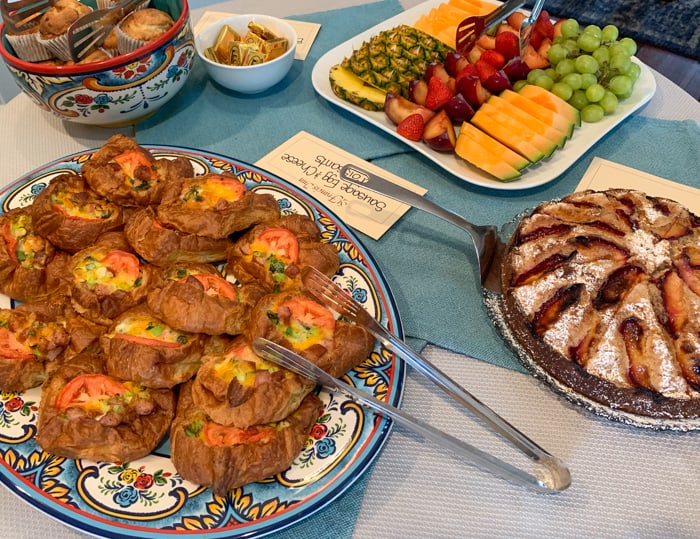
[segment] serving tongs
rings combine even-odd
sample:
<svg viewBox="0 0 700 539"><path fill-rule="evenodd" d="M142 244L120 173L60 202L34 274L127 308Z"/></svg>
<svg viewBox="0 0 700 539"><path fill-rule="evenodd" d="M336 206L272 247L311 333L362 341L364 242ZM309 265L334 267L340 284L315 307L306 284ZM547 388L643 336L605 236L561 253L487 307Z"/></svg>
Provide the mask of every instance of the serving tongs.
<svg viewBox="0 0 700 539"><path fill-rule="evenodd" d="M525 0L508 0L490 13L483 15L467 17L458 24L456 31L456 44L455 49L461 54L465 55L471 50L482 35L502 21L519 8L525 4Z"/></svg>
<svg viewBox="0 0 700 539"><path fill-rule="evenodd" d="M389 418L396 423L451 451L476 466L512 483L543 493L552 493L563 488L551 484L550 478L537 478L524 472L508 463L411 416L405 412L333 377L317 366L293 352L264 338L258 337L253 340L253 348L258 355L287 369L313 381L333 391L346 394L356 402Z"/></svg>
<svg viewBox="0 0 700 539"><path fill-rule="evenodd" d="M541 12L544 5L544 0L536 0L530 13L522 22L519 31L519 43L520 57L523 58L526 53L526 49L529 43L533 28Z"/></svg>
<svg viewBox="0 0 700 539"><path fill-rule="evenodd" d="M52 6L55 0L18 0L14 1L0 0L0 13L9 30L16 32L21 32L26 30L37 24L40 18L47 9Z"/></svg>
<svg viewBox="0 0 700 539"><path fill-rule="evenodd" d="M470 447L471 456L476 458L478 463L500 476L546 492L557 492L565 489L570 485L571 479L568 468L558 459L546 451L428 361L414 351L405 343L385 328L358 303L324 274L312 267L305 267L302 271L302 281L306 290L324 305L356 324L364 327L388 349L394 352L411 366L438 386L457 402L467 409L539 466L542 477L536 478L481 452L475 453L475 449ZM456 452L464 456L466 448L460 445ZM456 449L454 440L450 440L452 449Z"/></svg>
<svg viewBox="0 0 700 539"><path fill-rule="evenodd" d="M96 47L100 46L117 23L129 13L148 0L122 0L111 6L93 11L81 17L70 26L67 33L70 54L73 61L79 62Z"/></svg>

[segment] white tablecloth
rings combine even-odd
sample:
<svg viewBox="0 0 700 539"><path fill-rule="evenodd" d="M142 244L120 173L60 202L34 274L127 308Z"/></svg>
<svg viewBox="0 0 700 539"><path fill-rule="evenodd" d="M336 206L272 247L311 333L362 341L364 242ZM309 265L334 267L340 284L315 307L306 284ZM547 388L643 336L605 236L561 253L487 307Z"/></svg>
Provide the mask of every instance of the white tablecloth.
<svg viewBox="0 0 700 539"><path fill-rule="evenodd" d="M439 537L535 537L569 538L668 537L688 538L700 536L700 517L697 513L697 501L700 497L700 435L650 432L602 421L559 400L531 377L429 346L425 356L569 466L574 480L569 490L557 495L533 495L458 462L455 458L400 428L395 429L375 465L353 535L358 538ZM116 131L81 127L48 116L22 94L0 108L2 139L0 147L0 183L6 183L37 166L68 154L99 146ZM412 372L406 380L403 409L486 450L513 460L517 455L454 406L424 378ZM0 490L0 539L77 538L85 536L60 524L31 507L5 489ZM671 120L700 119L700 103L656 72L658 88L654 98L639 114ZM274 13L281 16L318 11L322 6L312 0L291 3L238 0L212 7L218 11ZM363 4L364 0L333 1L332 7ZM194 10L194 22L203 10ZM407 8L418 2L405 0Z"/></svg>

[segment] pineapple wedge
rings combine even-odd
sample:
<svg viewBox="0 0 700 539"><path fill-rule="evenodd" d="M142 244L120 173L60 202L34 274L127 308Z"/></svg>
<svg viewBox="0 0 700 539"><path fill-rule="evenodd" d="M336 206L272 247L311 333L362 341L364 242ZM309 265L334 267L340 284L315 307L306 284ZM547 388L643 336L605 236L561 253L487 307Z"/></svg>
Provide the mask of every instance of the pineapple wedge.
<svg viewBox="0 0 700 539"><path fill-rule="evenodd" d="M348 70L340 65L336 65L330 68L329 78L332 90L337 97L354 104L368 111L379 111L383 110L386 96L386 92L367 83Z"/></svg>

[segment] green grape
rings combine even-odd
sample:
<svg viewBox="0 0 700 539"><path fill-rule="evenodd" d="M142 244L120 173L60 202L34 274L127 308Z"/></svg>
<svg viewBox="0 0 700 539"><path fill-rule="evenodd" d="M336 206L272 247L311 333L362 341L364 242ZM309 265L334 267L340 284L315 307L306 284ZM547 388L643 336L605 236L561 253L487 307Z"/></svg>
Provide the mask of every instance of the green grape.
<svg viewBox="0 0 700 539"><path fill-rule="evenodd" d="M611 57L616 55L621 54L625 55L629 57L628 49L625 46L625 45L618 41L619 42L614 42L609 45L609 53Z"/></svg>
<svg viewBox="0 0 700 539"><path fill-rule="evenodd" d="M585 92L587 100L591 103L596 103L600 101L604 97L606 89L600 84L594 83L586 88Z"/></svg>
<svg viewBox="0 0 700 539"><path fill-rule="evenodd" d="M599 47L601 43L599 37L593 34L584 32L578 37L577 42L578 47L582 50L586 52L591 53Z"/></svg>
<svg viewBox="0 0 700 539"><path fill-rule="evenodd" d="M631 62L630 57L624 54L617 53L612 56L608 62L611 69L624 73L628 69Z"/></svg>
<svg viewBox="0 0 700 539"><path fill-rule="evenodd" d="M603 118L604 114L604 109L599 105L594 103L585 106L581 111L581 117L582 121L589 123L594 123L599 121Z"/></svg>
<svg viewBox="0 0 700 539"><path fill-rule="evenodd" d="M572 95L568 102L573 106L579 110L581 110L589 104L584 91L582 90L575 90Z"/></svg>
<svg viewBox="0 0 700 539"><path fill-rule="evenodd" d="M604 42L614 42L618 39L619 33L619 29L614 25L610 24L602 28L601 34L601 40Z"/></svg>
<svg viewBox="0 0 700 539"><path fill-rule="evenodd" d="M598 71L599 67L598 63L592 55L586 54L582 54L575 59L575 66L576 70L580 73L595 73Z"/></svg>
<svg viewBox="0 0 700 539"><path fill-rule="evenodd" d="M531 84L535 84L535 82L540 76L544 75L544 70L540 69L533 69L528 73L527 78L527 82Z"/></svg>
<svg viewBox="0 0 700 539"><path fill-rule="evenodd" d="M601 46L595 50L591 54L601 66L602 65L608 63L610 58L609 50L607 46Z"/></svg>
<svg viewBox="0 0 700 539"><path fill-rule="evenodd" d="M568 86L573 90L577 90L581 89L582 81L581 75L578 73L571 73L561 78L561 82L562 82Z"/></svg>
<svg viewBox="0 0 700 539"><path fill-rule="evenodd" d="M629 56L634 56L637 51L637 44L633 39L628 37L623 37L625 38L620 39L619 43L623 46L628 53Z"/></svg>
<svg viewBox="0 0 700 539"><path fill-rule="evenodd" d="M567 19L562 22L561 28L561 34L566 38L576 38L579 34L580 31L578 22L574 19Z"/></svg>
<svg viewBox="0 0 700 539"><path fill-rule="evenodd" d="M603 97L597 104L603 108L605 114L611 114L615 112L618 106L618 99L616 95L609 90L605 90L605 93Z"/></svg>
<svg viewBox="0 0 700 539"><path fill-rule="evenodd" d="M587 34L597 37L599 42L600 41L602 36L602 31L600 27L596 25L587 25L583 30L583 34Z"/></svg>
<svg viewBox="0 0 700 539"><path fill-rule="evenodd" d="M568 56L574 56L578 55L580 51L577 42L577 40L573 39L566 39L561 45L567 50Z"/></svg>
<svg viewBox="0 0 700 539"><path fill-rule="evenodd" d="M567 75L575 72L575 63L573 59L568 58L561 61L556 65L555 70L556 73L559 78L562 78Z"/></svg>
<svg viewBox="0 0 700 539"><path fill-rule="evenodd" d="M535 85L543 88L547 90L551 89L554 83L553 79L545 74L537 77L534 83Z"/></svg>
<svg viewBox="0 0 700 539"><path fill-rule="evenodd" d="M556 95L565 101L568 101L571 97L573 93L573 89L569 85L561 81L557 81L559 82L555 82L550 90L554 95Z"/></svg>
<svg viewBox="0 0 700 539"><path fill-rule="evenodd" d="M618 75L609 80L608 86L609 90L613 93L619 98L623 98L628 96L631 92L633 84L632 80L625 75Z"/></svg>
<svg viewBox="0 0 700 539"><path fill-rule="evenodd" d="M544 69L544 74L549 77L553 79L557 79L559 77L557 77L555 69L551 67Z"/></svg>
<svg viewBox="0 0 700 539"><path fill-rule="evenodd" d="M548 52L548 59L551 65L555 66L561 61L567 58L568 54L568 50L562 45L558 43L554 43L550 48Z"/></svg>
<svg viewBox="0 0 700 539"><path fill-rule="evenodd" d="M513 90L517 92L523 87L528 84L526 80L522 79L524 80L518 80L513 83Z"/></svg>
<svg viewBox="0 0 700 539"><path fill-rule="evenodd" d="M628 67L623 73L628 77L634 82L638 79L641 73L641 69L639 65L631 61Z"/></svg>
<svg viewBox="0 0 700 539"><path fill-rule="evenodd" d="M582 73L581 76L581 89L586 90L592 85L598 83L598 78L596 74L590 73Z"/></svg>

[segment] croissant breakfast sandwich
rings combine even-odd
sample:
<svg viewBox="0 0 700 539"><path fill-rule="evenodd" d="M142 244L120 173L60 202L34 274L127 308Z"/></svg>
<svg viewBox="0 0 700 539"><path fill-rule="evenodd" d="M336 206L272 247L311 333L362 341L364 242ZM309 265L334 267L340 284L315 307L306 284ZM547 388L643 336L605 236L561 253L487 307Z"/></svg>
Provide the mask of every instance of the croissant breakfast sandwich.
<svg viewBox="0 0 700 539"><path fill-rule="evenodd" d="M194 176L194 171L189 160L181 156L171 159L157 159L146 149L140 146L134 139L120 134L112 136L81 168L81 172L93 190L113 202L127 206L144 206L156 204L160 201L166 184L170 181L180 178Z"/></svg>
<svg viewBox="0 0 700 539"><path fill-rule="evenodd" d="M294 351L335 377L340 376L363 361L371 351L374 345L374 339L365 328L336 319L331 311L317 302L299 288L275 294L268 294L257 303L251 315L251 320L245 335L251 343L256 337L262 337Z"/></svg>
<svg viewBox="0 0 700 539"><path fill-rule="evenodd" d="M260 194L247 190L244 184L234 175L209 173L200 176L169 182L165 189L161 203L158 207L157 216L161 222L172 226L181 231L213 238L222 238L256 224L280 218L279 206L273 196L268 194Z"/></svg>
<svg viewBox="0 0 700 539"><path fill-rule="evenodd" d="M120 206L109 201L91 189L83 176L75 174L64 174L52 180L46 188L40 192L32 204L31 209L34 227L38 234L47 239L55 246L70 253L74 253L93 243L104 233L123 227L123 212Z"/></svg>
<svg viewBox="0 0 700 539"><path fill-rule="evenodd" d="M192 396L195 403L214 421L222 425L244 428L258 424L282 420L294 411L303 399L314 387L313 383L256 355L249 343L244 338L239 336L230 342L226 349L219 353L212 353L205 355L192 385Z"/></svg>
<svg viewBox="0 0 700 539"><path fill-rule="evenodd" d="M174 415L176 401L174 392L169 389L149 389L135 382L122 380L105 374L103 360L97 353L86 351L62 365L52 373L43 386L38 418L36 439L41 448L53 454L76 459L83 458L97 461L126 462L146 456L158 445L167 432Z"/></svg>
<svg viewBox="0 0 700 539"><path fill-rule="evenodd" d="M212 421L203 410L196 406L191 395L192 381L181 386L176 415L170 432L171 456L174 466L182 477L197 484L211 487L216 495L223 496L232 489L248 483L263 480L287 469L301 450L323 407L319 398L313 393L307 395L296 410L282 421L243 428L224 426Z"/></svg>
<svg viewBox="0 0 700 539"><path fill-rule="evenodd" d="M159 221L153 208L149 206L138 210L129 217L124 230L129 243L140 256L152 264L162 267L178 263L214 263L226 260L227 253L232 243L229 238L214 239L199 235L182 232Z"/></svg>
<svg viewBox="0 0 700 539"><path fill-rule="evenodd" d="M69 344L70 337L62 321L56 317L51 306L26 304L15 309L0 309L0 392L17 392L40 386L44 381L51 365L59 362Z"/></svg>
<svg viewBox="0 0 700 539"><path fill-rule="evenodd" d="M70 266L72 279L71 292L72 303L76 311L90 320L105 325L110 325L114 318L145 299L157 276L153 266L141 263L136 255L123 249L117 236L114 242L97 243L73 255Z"/></svg>
<svg viewBox="0 0 700 539"><path fill-rule="evenodd" d="M36 232L31 212L25 208L15 208L0 216L0 292L14 299L25 302L40 301L51 295L65 295L68 291L67 283L64 278L69 258L67 254L56 249L53 244Z"/></svg>
<svg viewBox="0 0 700 539"><path fill-rule="evenodd" d="M171 388L193 377L200 366L206 340L203 335L175 330L154 315L143 302L118 316L108 330L100 339L106 363L106 372L115 377L134 381L151 388Z"/></svg>
<svg viewBox="0 0 700 539"><path fill-rule="evenodd" d="M150 292L147 299L148 305L154 313L172 327L184 331L214 335L228 334L235 335L242 333L247 326L253 307L265 293L264 288L254 283L236 287L211 265L198 264L187 267L179 266L165 269L162 275L163 285Z"/></svg>
<svg viewBox="0 0 700 539"><path fill-rule="evenodd" d="M227 270L243 283L255 281L263 283L272 293L301 285L300 277L303 266L312 266L328 276L333 275L339 267L339 258L337 250L331 245L321 241L319 229L310 217L291 213L274 222L257 225L238 239L228 253Z"/></svg>

